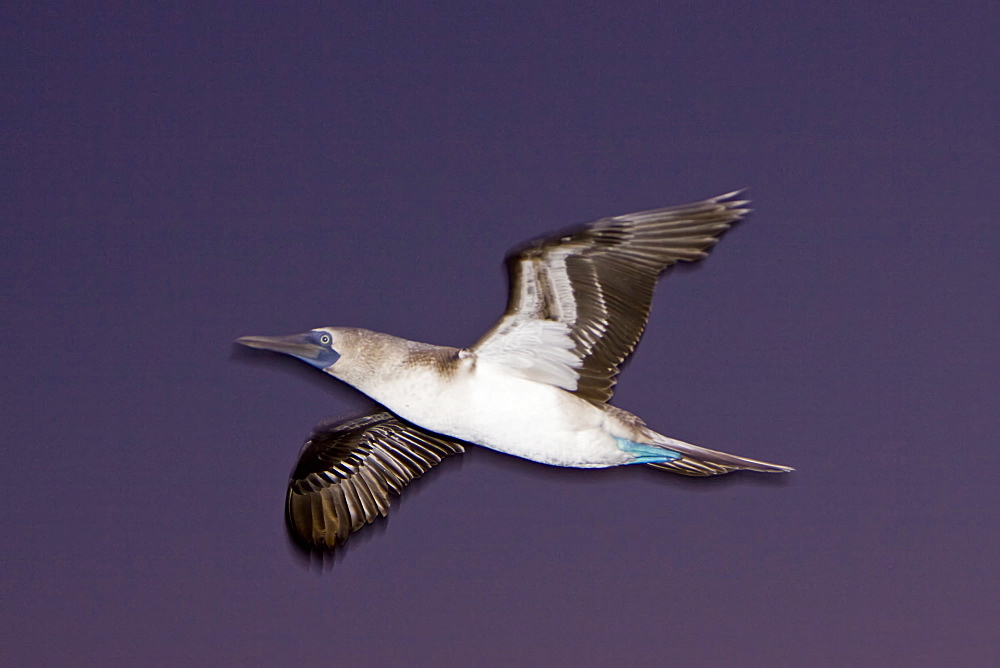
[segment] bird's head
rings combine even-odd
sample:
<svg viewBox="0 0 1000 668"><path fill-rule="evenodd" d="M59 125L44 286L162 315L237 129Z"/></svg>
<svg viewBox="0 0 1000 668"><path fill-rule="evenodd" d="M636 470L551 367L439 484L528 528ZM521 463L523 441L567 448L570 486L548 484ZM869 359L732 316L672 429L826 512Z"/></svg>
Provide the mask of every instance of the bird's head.
<svg viewBox="0 0 1000 668"><path fill-rule="evenodd" d="M304 333L280 336L245 336L237 339L236 343L250 347L278 352L293 356L315 367L328 372L341 356L337 349L340 338L340 331L336 328L317 328Z"/></svg>

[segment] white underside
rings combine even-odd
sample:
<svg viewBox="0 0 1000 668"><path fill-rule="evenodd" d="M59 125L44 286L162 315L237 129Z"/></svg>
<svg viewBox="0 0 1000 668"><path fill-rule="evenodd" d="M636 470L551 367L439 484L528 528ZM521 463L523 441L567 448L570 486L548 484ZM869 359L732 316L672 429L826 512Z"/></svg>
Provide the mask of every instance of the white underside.
<svg viewBox="0 0 1000 668"><path fill-rule="evenodd" d="M622 451L615 440L616 436L626 438L630 435L627 428L598 407L560 388L520 377L503 366L480 359L472 370L457 373L445 382L430 370L417 371L380 386L368 394L400 416L424 428L537 462L561 466L590 468L614 466L630 463L634 457Z"/></svg>

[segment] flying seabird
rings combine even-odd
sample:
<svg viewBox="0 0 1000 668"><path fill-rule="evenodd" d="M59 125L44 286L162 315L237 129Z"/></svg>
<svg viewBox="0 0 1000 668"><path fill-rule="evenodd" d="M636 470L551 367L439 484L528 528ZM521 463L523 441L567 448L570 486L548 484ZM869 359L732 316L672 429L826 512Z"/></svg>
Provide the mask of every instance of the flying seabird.
<svg viewBox="0 0 1000 668"><path fill-rule="evenodd" d="M508 255L509 297L505 314L476 344L463 349L415 342L360 328L324 327L289 336L247 336L236 339L239 344L292 355L357 388L389 410L319 428L306 443L292 477L286 506L289 527L304 543L330 548L388 509L388 491L396 492L449 454L463 452L463 441L545 464L590 469L639 463L690 476L711 476L741 470L784 473L794 469L700 447L659 434L634 415L609 403L621 364L635 348L647 322L653 293L659 276L674 264L702 259L720 236L749 211L737 191L699 202L606 218L527 244Z"/></svg>

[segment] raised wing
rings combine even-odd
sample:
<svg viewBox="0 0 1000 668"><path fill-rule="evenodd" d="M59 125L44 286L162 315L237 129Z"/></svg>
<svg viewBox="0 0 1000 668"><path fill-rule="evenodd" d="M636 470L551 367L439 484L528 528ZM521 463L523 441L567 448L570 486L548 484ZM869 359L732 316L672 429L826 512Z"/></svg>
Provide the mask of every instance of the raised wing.
<svg viewBox="0 0 1000 668"><path fill-rule="evenodd" d="M319 424L303 447L289 482L286 504L286 523L293 538L306 548L331 549L345 541L349 535L381 516L387 516L390 504L390 493L399 495L404 487L448 456L465 452L462 443L422 430L386 411L357 418Z"/></svg>
<svg viewBox="0 0 1000 668"><path fill-rule="evenodd" d="M479 355L521 369L525 376L560 386L592 401L605 402L611 397L620 365L635 348L647 322L654 289L660 274L679 261L691 262L703 258L721 235L749 211L737 191L699 202L602 219L554 236L536 240L510 254L507 259L510 283L507 312L487 334L471 349ZM540 331L548 336L535 336L535 346L524 348L519 341L533 336Z"/></svg>

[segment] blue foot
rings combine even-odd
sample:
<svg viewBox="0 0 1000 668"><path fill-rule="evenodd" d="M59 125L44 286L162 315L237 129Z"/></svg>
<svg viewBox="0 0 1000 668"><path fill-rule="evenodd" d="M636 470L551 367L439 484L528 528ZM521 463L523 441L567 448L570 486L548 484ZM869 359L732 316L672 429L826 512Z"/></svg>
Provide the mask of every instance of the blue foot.
<svg viewBox="0 0 1000 668"><path fill-rule="evenodd" d="M654 445L634 442L627 439L615 437L616 442L621 450L627 453L634 455L635 459L630 463L635 464L658 463L673 461L682 457L681 453L662 447Z"/></svg>

